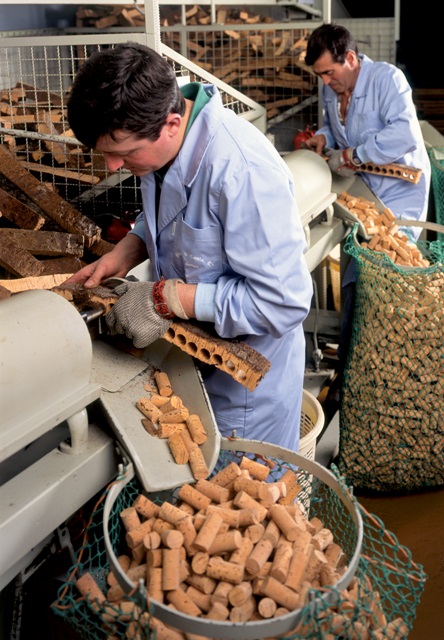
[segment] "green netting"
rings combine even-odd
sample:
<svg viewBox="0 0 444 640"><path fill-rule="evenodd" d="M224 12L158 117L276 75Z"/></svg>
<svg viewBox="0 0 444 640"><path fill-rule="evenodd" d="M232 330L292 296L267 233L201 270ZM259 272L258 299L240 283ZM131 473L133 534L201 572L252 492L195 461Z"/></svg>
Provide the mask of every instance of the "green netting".
<svg viewBox="0 0 444 640"><path fill-rule="evenodd" d="M431 147L428 151L431 164L431 176L432 190L435 207L436 217L436 222L444 225L444 147Z"/></svg>
<svg viewBox="0 0 444 640"><path fill-rule="evenodd" d="M344 373L340 413L340 437L338 467L352 486L378 491L409 491L442 484L444 479L444 244L439 241L418 245L424 257L430 261L431 266L422 268L403 267L395 264L384 254L364 248L357 242L356 228L346 241L345 251L356 259L356 291L351 342Z"/></svg>
<svg viewBox="0 0 444 640"><path fill-rule="evenodd" d="M297 628L283 637L293 640L312 638L322 640L340 639L379 640L386 638L406 638L412 627L426 578L422 567L414 563L408 550L400 545L379 519L366 512L351 495L337 468L332 469L342 489L340 494L312 475L298 469L298 480L303 488L298 498L310 518L317 517L334 532L336 542L342 547L347 563L356 549L358 534L355 522L341 500L342 495L347 495L361 514L364 523L363 540L357 570L347 591L339 592L333 587L311 589L307 594ZM153 616L140 591L113 605L107 602L96 610L87 599L81 597L75 586L76 579L86 571L92 574L101 588L106 594L106 578L109 572L102 527L103 507L108 488L92 515L78 561L70 570L52 606L54 612L65 619L66 624L86 640L115 639L119 638L190 639L191 635L175 630L168 633L152 630ZM132 505L135 498L143 491L135 478L120 493L111 514L109 528L114 553L125 552L124 535L119 514L125 508ZM276 482L288 468L287 464L270 457L266 462L272 467L271 480ZM147 495L150 499L159 502L166 500L175 504L175 491ZM233 460L234 453L221 452L223 467ZM239 623L238 638L242 640L243 625Z"/></svg>

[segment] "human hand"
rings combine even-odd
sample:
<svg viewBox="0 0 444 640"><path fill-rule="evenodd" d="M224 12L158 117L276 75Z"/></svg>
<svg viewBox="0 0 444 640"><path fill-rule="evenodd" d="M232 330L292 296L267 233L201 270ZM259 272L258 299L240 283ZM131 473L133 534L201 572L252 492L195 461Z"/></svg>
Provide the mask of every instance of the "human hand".
<svg viewBox="0 0 444 640"><path fill-rule="evenodd" d="M343 177L352 177L361 163L354 160L355 149L351 148L340 149L336 150L327 148L323 151L327 158L329 167L332 173L334 173Z"/></svg>
<svg viewBox="0 0 444 640"><path fill-rule="evenodd" d="M125 277L128 272L146 259L146 247L142 240L134 234L127 234L111 251L105 254L98 260L84 267L70 277L66 282L82 284L86 288L93 288L97 287L106 279L116 277Z"/></svg>
<svg viewBox="0 0 444 640"><path fill-rule="evenodd" d="M134 346L138 348L144 348L163 336L171 325L171 319L176 316L187 319L177 294L177 283L182 281L172 279L165 281L163 279L159 282L125 282L115 287L114 292L122 297L113 306L105 317L108 327L113 334L124 334L133 341Z"/></svg>
<svg viewBox="0 0 444 640"><path fill-rule="evenodd" d="M324 134L317 134L307 139L304 144L301 148L305 148L314 151L321 156L326 143L326 138Z"/></svg>
<svg viewBox="0 0 444 640"><path fill-rule="evenodd" d="M120 269L107 257L111 254L107 254L95 262L94 262L85 266L68 278L64 283L74 283L83 285L86 288L94 288L100 285L104 279L112 277L121 277L125 276L126 272Z"/></svg>
<svg viewBox="0 0 444 640"><path fill-rule="evenodd" d="M126 282L117 286L114 291L120 298L106 315L105 319L111 334L124 334L133 341L134 346L138 348L144 348L163 336L167 331L172 321L163 317L156 311L153 298L154 282Z"/></svg>

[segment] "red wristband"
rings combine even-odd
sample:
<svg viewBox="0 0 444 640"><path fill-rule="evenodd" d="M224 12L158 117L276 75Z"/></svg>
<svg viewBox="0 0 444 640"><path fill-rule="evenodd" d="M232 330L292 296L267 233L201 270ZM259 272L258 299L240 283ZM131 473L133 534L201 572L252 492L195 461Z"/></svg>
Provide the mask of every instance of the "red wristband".
<svg viewBox="0 0 444 640"><path fill-rule="evenodd" d="M342 150L342 157L344 161L343 167L351 170L356 171L357 167L349 158L347 152L347 148L346 148Z"/></svg>
<svg viewBox="0 0 444 640"><path fill-rule="evenodd" d="M171 312L164 299L163 291L165 284L165 279L162 277L159 281L155 282L153 286L152 295L155 310L160 316L166 319L171 319L175 317L174 313Z"/></svg>

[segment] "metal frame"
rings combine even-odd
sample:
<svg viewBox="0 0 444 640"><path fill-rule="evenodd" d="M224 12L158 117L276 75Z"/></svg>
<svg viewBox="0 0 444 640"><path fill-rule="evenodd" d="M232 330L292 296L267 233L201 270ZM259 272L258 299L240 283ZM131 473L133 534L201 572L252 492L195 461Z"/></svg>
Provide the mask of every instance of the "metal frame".
<svg viewBox="0 0 444 640"><path fill-rule="evenodd" d="M49 91L49 83L57 85L62 96L62 108L65 88L74 77L80 53L86 56L89 49L111 46L130 40L149 45L153 42L150 33L95 33L91 34L54 36L49 37L40 35L0 38L0 59L4 60L3 67L10 75L9 82L10 86L23 77L27 80L30 76L42 83L42 75L47 74L45 82ZM97 198L102 197L106 202L102 206L109 209L108 201L111 197L117 199L117 203L123 213L126 209L139 205L137 180L127 171L120 171L115 174L109 174L105 171L104 178L96 185L73 184L67 177L52 177L54 187L58 189L63 197L74 204L85 214L93 217L97 211ZM265 108L219 80L165 45L160 43L160 53L168 59L173 66L177 76L189 76L194 80L215 84L220 91L224 104L265 132L266 123ZM82 145L75 138L34 132L14 127L0 127L0 135L11 135L17 138L25 138L27 146L31 140L56 142L81 149ZM94 176L94 163L100 158L92 152L90 172ZM2 74L0 70L0 84L8 83L8 78L2 81ZM108 192L111 187L117 188L112 195ZM25 66L30 68L28 74L23 74ZM68 165L58 167L68 171ZM44 179L43 164L41 178ZM80 165L76 170L81 174Z"/></svg>

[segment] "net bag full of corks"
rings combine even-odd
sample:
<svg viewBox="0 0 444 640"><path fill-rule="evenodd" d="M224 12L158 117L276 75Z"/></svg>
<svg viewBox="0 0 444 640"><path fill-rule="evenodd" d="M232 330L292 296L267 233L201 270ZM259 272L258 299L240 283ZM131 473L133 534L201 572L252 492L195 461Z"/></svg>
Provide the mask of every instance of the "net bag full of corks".
<svg viewBox="0 0 444 640"><path fill-rule="evenodd" d="M164 528L162 538L187 530L191 522L195 527L203 514L201 509L191 516L180 491L166 491L156 494L145 494L136 478L128 482L119 493L109 516L108 528L112 546L123 569L123 561L127 560L125 572L134 582L143 576L146 586L124 594L116 581L105 548L103 521L107 496L113 485L109 486L94 508L75 562L62 581L56 602L52 606L53 613L63 618L68 628L85 640L149 639L156 640L200 640L204 637L246 639L271 637L258 630L272 621L270 614L292 620L296 612L288 610L281 600L291 592L290 605L296 606L300 615L297 624L284 633L272 634L273 639L302 640L403 640L411 631L426 579L423 568L412 560L410 551L401 545L377 517L368 513L359 505L333 464L331 472L339 485L335 489L307 470L295 470L300 491L294 496L293 470L280 459L261 456L245 460L244 454L222 451L220 471L212 475L207 484L231 491L236 480L220 486L218 480L226 471L245 485L265 482L274 489L278 483L288 484L289 490L284 499L287 515L293 513L299 536L279 535L272 555L250 575L248 560L242 582L210 579L209 572L199 569L204 554L197 552L179 565L189 564L188 571L183 573L179 589L168 587L164 595L157 593L155 576L168 577L170 566L161 546L147 550L139 557L139 545L128 547L139 527L127 531L124 525L130 509L143 510L147 518L140 526L145 528L150 521L153 527L141 546L147 546L166 512L188 514L169 529ZM264 518L261 533L257 524L244 527L243 543L233 551L215 554L212 548L208 564L229 557L228 564L238 566L241 556L258 559L257 552L271 541L273 519ZM174 622L163 624L153 613L153 599L170 605L176 602L171 611L177 623L191 604L193 620L207 619L208 633L186 633ZM307 582L313 564L304 564L301 550L308 537L312 540L310 557L325 558L318 570L320 577ZM264 584L278 566L281 576L277 603L265 595ZM352 563L356 550L359 554L353 577L345 589L339 589L335 580ZM238 471L252 470L255 463L271 471L265 481L252 474L250 478ZM235 507L230 515L248 516L251 508ZM330 536L322 551L313 545L328 532ZM298 505L306 509L305 524L297 515ZM220 504L213 502L206 507L207 514L220 508ZM334 570L325 583L322 577L327 566ZM346 497L355 505L350 513L344 506ZM219 625L225 625L227 635L213 632ZM149 518L147 508L158 508L157 516ZM244 607L249 619L237 616ZM162 556L160 566L154 561L158 552ZM126 469L115 482L125 481ZM292 582L299 573L301 579L299 586ZM361 515L354 523L355 506ZM239 599L245 590L245 602Z"/></svg>
<svg viewBox="0 0 444 640"><path fill-rule="evenodd" d="M345 366L340 408L340 439L337 463L340 471L354 487L377 492L407 492L444 484L444 325L444 244L438 240L414 243L410 238L404 240L403 259L394 261L392 254L384 245L358 241L356 226L345 243L345 251L356 259L356 287L350 347ZM405 260L407 253L414 257Z"/></svg>

